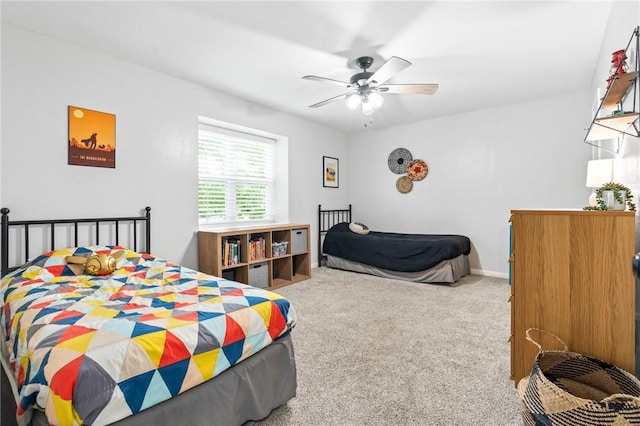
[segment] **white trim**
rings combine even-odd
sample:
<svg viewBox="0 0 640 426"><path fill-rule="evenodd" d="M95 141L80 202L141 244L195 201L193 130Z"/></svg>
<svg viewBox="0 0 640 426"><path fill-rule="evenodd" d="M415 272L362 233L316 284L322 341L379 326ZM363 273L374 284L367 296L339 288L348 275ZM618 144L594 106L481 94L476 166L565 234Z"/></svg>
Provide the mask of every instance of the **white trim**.
<svg viewBox="0 0 640 426"><path fill-rule="evenodd" d="M209 131L211 127L216 127L217 132L220 128L223 131L231 131L235 133L243 133L249 136L255 136L271 140L276 142L283 138L283 136L253 128L217 120L202 116L198 116L198 120L199 124L204 124L205 126L209 126Z"/></svg>
<svg viewBox="0 0 640 426"><path fill-rule="evenodd" d="M222 228L230 226L245 225L254 225L264 223L289 223L289 155L288 148L289 138L285 136L256 129L244 126L213 119L198 115L198 130L203 128L208 131L219 134L223 133L226 135L231 134L237 136L237 133L241 133L247 136L248 139L259 140L268 140L274 143L274 163L273 168L274 178L272 190L271 219L264 221L256 221L232 223L230 222L212 222L214 223L201 222L198 215L199 227L217 227Z"/></svg>
<svg viewBox="0 0 640 426"><path fill-rule="evenodd" d="M508 279L510 274L502 272L490 271L479 269L473 269L472 267L471 272L472 274L481 275L491 277L501 278Z"/></svg>

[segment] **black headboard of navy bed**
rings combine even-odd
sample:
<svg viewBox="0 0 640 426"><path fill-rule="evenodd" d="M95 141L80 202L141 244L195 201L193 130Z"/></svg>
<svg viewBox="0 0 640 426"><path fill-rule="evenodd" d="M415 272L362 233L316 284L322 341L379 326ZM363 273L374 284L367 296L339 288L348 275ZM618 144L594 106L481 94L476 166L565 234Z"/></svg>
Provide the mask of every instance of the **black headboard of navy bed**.
<svg viewBox="0 0 640 426"><path fill-rule="evenodd" d="M351 222L352 212L352 206L350 203L348 209L323 210L320 204L318 207L318 251L318 267L321 267L323 258L322 247L323 237L330 228L335 225L342 222Z"/></svg>
<svg viewBox="0 0 640 426"><path fill-rule="evenodd" d="M29 260L31 250L35 244L38 248L45 248L37 254L48 250L44 247L50 246L50 251L64 247L56 247L56 235L65 236L72 243L66 246L78 246L80 229L84 237L86 233L89 243L84 245L100 245L100 231L102 227L104 233L108 234L109 244L119 245L121 234L128 239L127 248L146 253L150 252L150 239L151 207L145 207L143 216L131 217L121 217L66 219L32 220L15 221L9 220L9 208L0 209L1 218L0 245L0 277L16 269ZM145 245L143 249L138 250L138 234L144 239ZM12 251L9 250L10 234L16 236L17 241L13 244ZM29 238L34 238L44 240L37 243ZM126 224L127 228L121 231L121 224ZM21 244L23 249L23 255L19 254ZM17 266L9 266L10 262ZM10 232L10 228L16 232Z"/></svg>

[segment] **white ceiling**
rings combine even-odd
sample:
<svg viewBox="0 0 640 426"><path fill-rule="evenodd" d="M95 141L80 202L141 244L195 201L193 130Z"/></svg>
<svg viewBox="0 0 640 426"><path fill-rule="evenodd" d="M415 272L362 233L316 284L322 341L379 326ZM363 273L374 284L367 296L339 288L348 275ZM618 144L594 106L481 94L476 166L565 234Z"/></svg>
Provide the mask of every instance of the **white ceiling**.
<svg viewBox="0 0 640 426"><path fill-rule="evenodd" d="M160 1L128 2L86 1L2 2L1 21L80 46L95 50L347 132L362 130L364 121L361 112L348 110L341 100L316 109L307 108L311 104L345 92L341 87L301 79L302 75L313 74L345 81L357 71L354 60L360 56L373 56L376 60L371 70L375 71L391 55L409 60L413 64L387 83L439 83L436 95L386 94L384 106L374 114L373 128L380 128L442 116L532 100L589 88L607 21L612 1L511 1L356 1L212 1L178 2Z"/></svg>

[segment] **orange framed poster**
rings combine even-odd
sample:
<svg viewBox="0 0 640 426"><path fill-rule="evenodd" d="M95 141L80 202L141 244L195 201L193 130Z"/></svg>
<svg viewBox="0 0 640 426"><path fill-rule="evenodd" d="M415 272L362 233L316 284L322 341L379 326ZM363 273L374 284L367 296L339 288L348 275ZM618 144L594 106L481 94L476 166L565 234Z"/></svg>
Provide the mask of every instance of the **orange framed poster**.
<svg viewBox="0 0 640 426"><path fill-rule="evenodd" d="M115 168L116 145L115 130L115 115L73 106L68 106L68 126L69 130L68 165L76 165Z"/></svg>

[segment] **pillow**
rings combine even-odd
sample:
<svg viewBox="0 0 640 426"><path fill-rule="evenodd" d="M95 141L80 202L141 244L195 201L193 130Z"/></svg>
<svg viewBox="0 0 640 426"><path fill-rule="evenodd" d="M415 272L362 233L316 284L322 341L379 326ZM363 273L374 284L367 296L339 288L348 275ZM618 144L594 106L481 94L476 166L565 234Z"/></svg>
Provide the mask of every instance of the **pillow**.
<svg viewBox="0 0 640 426"><path fill-rule="evenodd" d="M361 223L355 222L351 222L349 225L349 229L353 232L354 232L358 234L365 235L369 233L370 232L369 228L365 225Z"/></svg>
<svg viewBox="0 0 640 426"><path fill-rule="evenodd" d="M82 256L68 256L64 259L68 267L78 275L86 274L96 276L100 276L109 275L122 266L125 259L125 252L122 250L118 251L114 251L108 254L104 253L97 253L87 258Z"/></svg>
<svg viewBox="0 0 640 426"><path fill-rule="evenodd" d="M142 255L120 246L98 245L93 246L73 247L54 250L43 254L28 262L20 268L22 274L28 272L29 279L34 279L41 276L45 280L55 277L84 275L84 264L88 258L95 255L102 254L113 256L116 252L124 252L124 256L120 257L116 263L116 269L124 267L135 267L142 260ZM76 261L73 263L69 263L67 257Z"/></svg>
<svg viewBox="0 0 640 426"><path fill-rule="evenodd" d="M124 261L124 251L121 251L115 252L109 255L105 254L96 254L87 259L84 270L86 274L90 275L99 276L108 275L115 271L122 264L121 260Z"/></svg>

